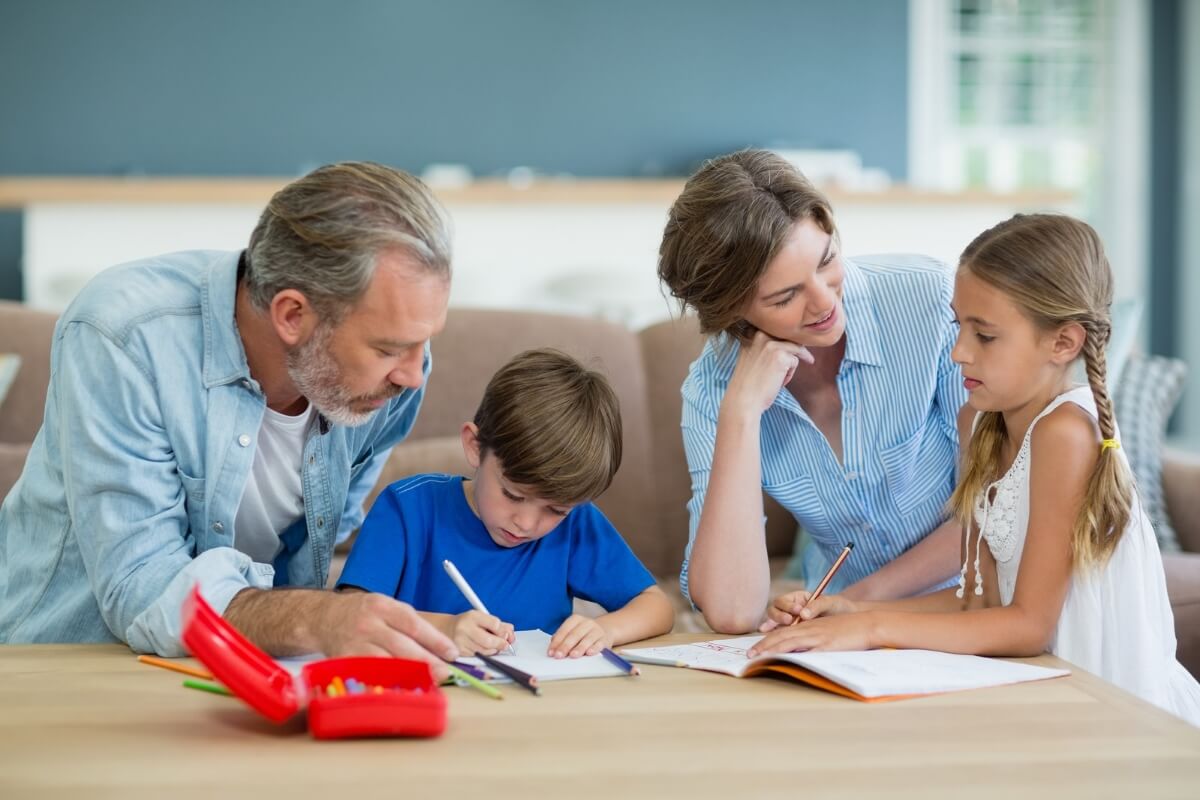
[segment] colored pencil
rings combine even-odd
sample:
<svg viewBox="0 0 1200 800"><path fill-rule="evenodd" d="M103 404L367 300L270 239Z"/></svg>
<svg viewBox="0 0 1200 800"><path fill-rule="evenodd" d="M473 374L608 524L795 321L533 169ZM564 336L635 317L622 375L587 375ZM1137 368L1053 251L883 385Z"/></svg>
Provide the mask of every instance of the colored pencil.
<svg viewBox="0 0 1200 800"><path fill-rule="evenodd" d="M488 667L505 675L535 695L540 695L541 691L537 683L537 678L516 668L502 662L492 657L476 652L475 656L484 662Z"/></svg>
<svg viewBox="0 0 1200 800"><path fill-rule="evenodd" d="M608 648L603 648L601 653L605 658L631 676L635 676L640 675L640 670L630 662L623 658L614 651Z"/></svg>
<svg viewBox="0 0 1200 800"><path fill-rule="evenodd" d="M204 670L175 662L170 660L148 655L138 655L137 660L142 663L170 670L204 680L213 680L214 676L210 673Z"/></svg>
<svg viewBox="0 0 1200 800"><path fill-rule="evenodd" d="M462 671L467 673L480 680L487 680L487 673L478 667L459 661L452 661L451 665Z"/></svg>
<svg viewBox="0 0 1200 800"><path fill-rule="evenodd" d="M496 687L488 685L465 670L453 665L446 665L452 677L462 681L491 698L500 700L503 699L503 695Z"/></svg>
<svg viewBox="0 0 1200 800"><path fill-rule="evenodd" d="M805 606L815 600L820 596L853 549L855 543L849 542L843 549L806 602ZM798 613L790 624L794 625L802 619Z"/></svg>
<svg viewBox="0 0 1200 800"><path fill-rule="evenodd" d="M622 655L629 661L643 664L672 667L684 668L688 668L688 664L678 660L633 654L626 652Z"/></svg>
<svg viewBox="0 0 1200 800"><path fill-rule="evenodd" d="M225 696L234 696L232 692L224 686L214 683L210 683L202 681L189 679L183 681L183 686L189 688Z"/></svg>

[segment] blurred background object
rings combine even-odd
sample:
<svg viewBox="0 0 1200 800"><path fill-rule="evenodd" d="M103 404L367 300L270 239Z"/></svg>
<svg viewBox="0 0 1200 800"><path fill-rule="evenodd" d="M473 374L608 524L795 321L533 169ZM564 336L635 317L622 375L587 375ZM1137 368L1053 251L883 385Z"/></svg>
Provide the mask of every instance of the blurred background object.
<svg viewBox="0 0 1200 800"><path fill-rule="evenodd" d="M289 178L336 159L373 159L426 176L452 212L456 233L454 305L583 312L638 328L673 313L653 278L662 223L683 179L707 158L748 145L785 152L829 188L848 253L917 250L951 261L975 233L1018 210L1059 210L1084 216L1104 235L1117 277L1118 297L1143 300L1140 349L1200 364L1200 225L1200 2L1185 0L753 0L734 5L709 0L564 4L541 0L406 2L383 0L158 1L16 0L0 4L0 296L59 311L95 271L122 260L185 247L239 248L267 197ZM1194 370L1173 431L1181 440L1200 441L1200 395Z"/></svg>

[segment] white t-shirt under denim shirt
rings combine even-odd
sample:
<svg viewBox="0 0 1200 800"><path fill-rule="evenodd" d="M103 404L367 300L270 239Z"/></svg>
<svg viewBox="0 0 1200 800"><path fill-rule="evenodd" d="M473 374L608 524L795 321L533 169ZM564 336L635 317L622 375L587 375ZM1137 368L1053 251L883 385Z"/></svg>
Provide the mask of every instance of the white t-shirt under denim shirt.
<svg viewBox="0 0 1200 800"><path fill-rule="evenodd" d="M279 534L303 515L304 505L301 470L305 442L315 417L315 409L310 403L304 412L293 416L265 408L251 471L236 514L233 546L259 563L272 563L281 548Z"/></svg>

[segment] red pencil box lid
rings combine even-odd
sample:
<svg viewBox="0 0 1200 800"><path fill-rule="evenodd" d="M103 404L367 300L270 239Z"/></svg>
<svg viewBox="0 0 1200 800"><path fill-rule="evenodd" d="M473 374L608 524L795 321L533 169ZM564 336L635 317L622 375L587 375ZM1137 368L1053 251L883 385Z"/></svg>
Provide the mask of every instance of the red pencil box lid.
<svg viewBox="0 0 1200 800"><path fill-rule="evenodd" d="M246 638L217 614L194 587L182 606L183 644L218 680L261 715L279 724L307 707L309 730L317 738L390 735L437 736L446 729L446 701L425 662L404 659L363 657L329 659L308 663L296 677ZM322 689L336 676L344 680L354 678L368 685L386 687L383 692L327 696Z"/></svg>

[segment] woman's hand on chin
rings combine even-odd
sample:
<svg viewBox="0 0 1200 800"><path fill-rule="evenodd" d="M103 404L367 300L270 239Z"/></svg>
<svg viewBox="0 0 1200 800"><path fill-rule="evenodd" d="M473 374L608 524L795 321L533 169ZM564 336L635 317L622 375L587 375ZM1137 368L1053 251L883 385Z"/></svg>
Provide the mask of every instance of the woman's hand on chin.
<svg viewBox="0 0 1200 800"><path fill-rule="evenodd" d="M761 414L773 403L780 389L789 383L801 363L813 364L815 359L807 347L788 341L775 339L758 330L750 343L742 347L724 402L733 402L746 411Z"/></svg>

